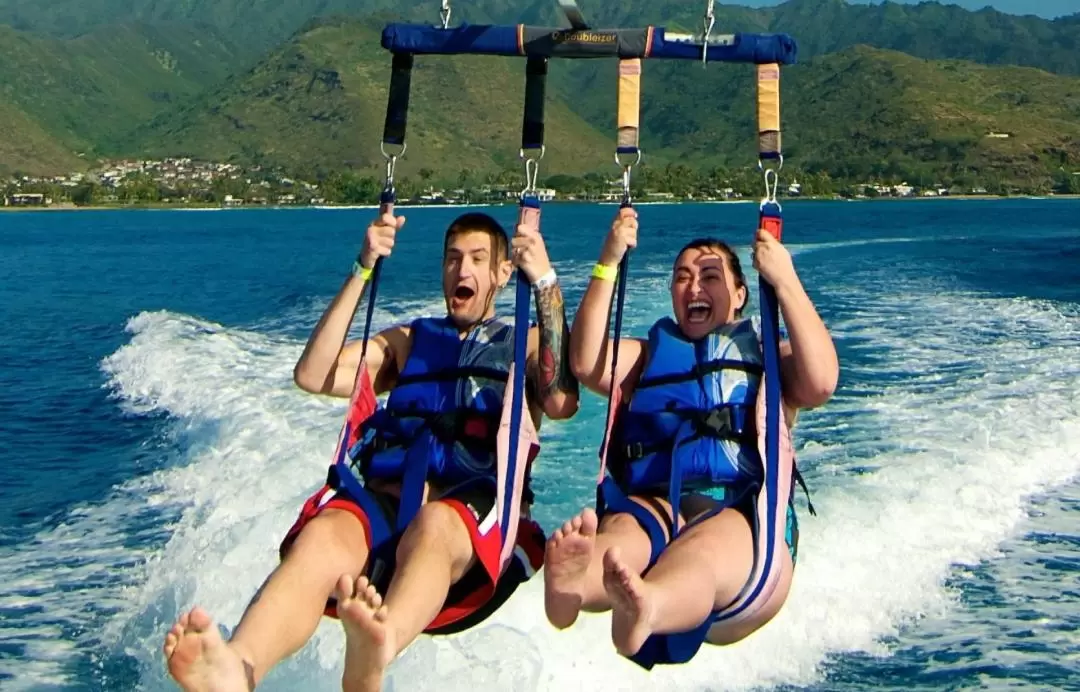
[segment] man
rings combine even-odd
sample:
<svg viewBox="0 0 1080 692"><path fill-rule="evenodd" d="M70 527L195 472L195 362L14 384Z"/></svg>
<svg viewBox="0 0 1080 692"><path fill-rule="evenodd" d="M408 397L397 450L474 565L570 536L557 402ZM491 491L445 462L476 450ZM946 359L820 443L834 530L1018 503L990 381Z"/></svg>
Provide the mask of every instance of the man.
<svg viewBox="0 0 1080 692"><path fill-rule="evenodd" d="M447 318L423 319L386 329L371 339L361 368L361 342L346 343L347 333L376 259L389 256L405 218L384 214L370 225L353 272L318 323L293 373L297 385L309 392L352 398L349 422L358 426L340 442L364 477L364 486L338 464L332 467L328 484L308 500L281 547L282 562L255 595L229 643L223 641L208 614L199 607L182 616L167 635L164 647L171 676L188 692L252 690L273 666L306 645L324 613L341 618L346 633L345 690L380 690L386 667L419 633L462 630L485 618L542 564L544 535L528 516L529 490L496 499L496 467L506 468L493 430L507 428L509 370L513 359L513 326L495 317L495 298L517 267L533 285L539 318L528 334L528 410L520 426L533 436L543 413L553 419L567 419L577 411L578 387L568 368L568 333L560 288L538 229L520 224L511 244L501 226L486 214L470 213L457 218L445 234L442 276ZM498 500L526 510L514 527L496 525ZM413 500L419 510L391 540L382 541L376 526L394 526ZM413 499L408 491L410 472L419 458L422 483ZM385 409L376 410L374 394L391 392ZM516 545L500 546L516 528ZM520 448L533 454L526 434Z"/></svg>

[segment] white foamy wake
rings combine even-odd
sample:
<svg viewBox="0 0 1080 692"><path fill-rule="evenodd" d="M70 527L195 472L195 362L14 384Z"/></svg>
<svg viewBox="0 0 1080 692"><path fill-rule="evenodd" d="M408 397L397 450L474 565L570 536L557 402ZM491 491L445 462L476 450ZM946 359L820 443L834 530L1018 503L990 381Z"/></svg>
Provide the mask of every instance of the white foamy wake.
<svg viewBox="0 0 1080 692"><path fill-rule="evenodd" d="M800 515L802 539L798 570L788 605L771 624L735 647L704 649L690 665L646 673L612 653L607 616L586 616L571 632L554 632L543 618L540 578L525 585L487 625L459 636L419 640L392 668L392 689L471 690L486 683L499 690L709 690L812 683L829 654L844 651L886 652L880 641L924 616L948 617L958 604L946 580L956 567L995 557L999 546L1026 517L1029 496L1065 482L1080 470L1080 364L1075 357L1080 320L1049 305L933 291L913 285L861 297L861 308L831 324L838 340L860 351L861 369L850 374L853 384L822 411L805 414L803 438L815 441L803 449L820 516ZM118 491L118 498L43 535L23 560L64 554L60 542L71 532L73 544L106 546L86 556L84 568L101 582L53 599L55 624L41 639L63 647L57 636L79 618L79 608L112 607L111 625L97 640L105 656L123 653L139 662L142 689L165 689L160 640L179 610L197 601L229 627L237 622L251 595L276 564L277 545L305 497L321 482L340 422L342 403L304 395L291 386L291 368L302 346L297 341L230 329L172 313L149 313L131 320L132 340L104 363L114 389L132 411L167 411L185 463ZM538 513L549 529L567 507L590 501L587 484L595 469L595 443L604 403L590 395L575 421L544 428L545 454L537 471L537 482L583 489L576 498L560 498L558 515L541 504ZM266 679L265 690L338 690L343 639L337 624L326 621L308 647ZM122 525L137 508L174 518L163 546L141 547ZM636 283L630 305L644 305L666 268L657 268L656 277ZM87 641L76 636L67 650L42 651L40 661L62 661ZM630 316L635 329L667 307L659 302ZM917 319L912 304L934 319ZM14 566L2 559L0 579ZM85 574L67 579L75 588ZM89 541L100 530L105 543Z"/></svg>

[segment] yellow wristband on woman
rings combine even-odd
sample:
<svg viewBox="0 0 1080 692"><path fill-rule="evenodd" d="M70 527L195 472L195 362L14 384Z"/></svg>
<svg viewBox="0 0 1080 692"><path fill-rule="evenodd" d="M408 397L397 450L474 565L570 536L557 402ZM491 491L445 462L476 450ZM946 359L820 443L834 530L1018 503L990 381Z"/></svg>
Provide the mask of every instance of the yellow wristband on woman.
<svg viewBox="0 0 1080 692"><path fill-rule="evenodd" d="M354 262L353 269L353 275L358 277L365 282L371 278L373 272L373 268L365 268L358 260Z"/></svg>
<svg viewBox="0 0 1080 692"><path fill-rule="evenodd" d="M613 281L617 278L618 272L617 266L615 267L598 263L593 266L592 277L605 281Z"/></svg>

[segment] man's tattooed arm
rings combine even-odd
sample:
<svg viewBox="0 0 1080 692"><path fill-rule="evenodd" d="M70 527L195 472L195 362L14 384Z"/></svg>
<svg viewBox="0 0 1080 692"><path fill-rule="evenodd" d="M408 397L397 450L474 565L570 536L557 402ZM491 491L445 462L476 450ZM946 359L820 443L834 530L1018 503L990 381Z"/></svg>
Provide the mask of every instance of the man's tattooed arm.
<svg viewBox="0 0 1080 692"><path fill-rule="evenodd" d="M571 395L576 398L579 393L579 385L570 368L569 359L569 329L564 310L564 301L560 285L557 280L536 289L539 334L538 371L538 388L541 401L546 401L555 394Z"/></svg>

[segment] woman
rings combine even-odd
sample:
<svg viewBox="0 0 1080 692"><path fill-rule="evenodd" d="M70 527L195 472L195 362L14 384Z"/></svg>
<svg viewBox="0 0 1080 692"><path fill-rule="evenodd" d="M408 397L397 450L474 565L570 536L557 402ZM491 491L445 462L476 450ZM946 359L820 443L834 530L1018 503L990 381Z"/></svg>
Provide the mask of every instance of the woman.
<svg viewBox="0 0 1080 692"><path fill-rule="evenodd" d="M775 617L787 597L795 561L798 528L790 498L795 471L789 431L798 409L822 406L831 396L838 380L838 358L830 336L800 282L787 249L769 233L759 230L753 250L754 267L774 288L790 339L781 344L780 376L784 403L781 424L780 494L776 559L761 559L766 502L762 502L764 410L759 321L741 317L749 296L738 258L728 245L713 239L695 240L682 249L675 260L670 288L674 318L662 318L651 328L648 339L621 339L613 377L607 319L617 267L627 250L637 245L637 214L627 207L615 219L571 329L570 364L582 384L606 397L616 385L614 422L606 451L609 473L601 487L599 514L588 508L555 532L546 547L545 608L550 623L561 629L574 624L579 612L612 610L612 638L618 652L645 667L689 660L704 641L720 645L739 641ZM670 497L678 503L674 532ZM755 587L759 575L765 575L764 588Z"/></svg>

